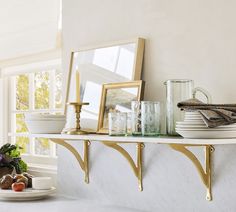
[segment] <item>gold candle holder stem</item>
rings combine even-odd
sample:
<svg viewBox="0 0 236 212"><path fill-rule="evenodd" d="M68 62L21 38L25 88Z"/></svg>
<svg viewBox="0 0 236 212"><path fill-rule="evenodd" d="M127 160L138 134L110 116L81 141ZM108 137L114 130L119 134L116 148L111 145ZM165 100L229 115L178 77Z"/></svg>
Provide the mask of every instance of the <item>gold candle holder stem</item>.
<svg viewBox="0 0 236 212"><path fill-rule="evenodd" d="M88 134L88 132L81 130L80 122L80 118L81 110L83 105L89 105L89 103L75 102L69 102L71 103L67 103L67 105L70 105L74 107L76 115L76 124L75 128L68 129L68 130L64 132L65 134L74 135L79 135Z"/></svg>
<svg viewBox="0 0 236 212"><path fill-rule="evenodd" d="M82 105L75 105L76 120L76 129L80 130L81 129L80 122L80 116Z"/></svg>

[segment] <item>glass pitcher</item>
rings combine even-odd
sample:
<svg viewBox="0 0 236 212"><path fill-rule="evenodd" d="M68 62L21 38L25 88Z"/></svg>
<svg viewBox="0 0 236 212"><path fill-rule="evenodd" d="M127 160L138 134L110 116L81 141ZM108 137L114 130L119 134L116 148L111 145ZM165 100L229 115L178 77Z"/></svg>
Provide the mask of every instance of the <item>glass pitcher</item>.
<svg viewBox="0 0 236 212"><path fill-rule="evenodd" d="M209 93L205 90L199 87L194 88L194 82L193 80L185 79L177 79L173 80L168 80L163 84L166 85L166 126L167 134L170 135L178 135L175 130L177 120L178 121L183 121L184 117L184 112L180 110L177 106L177 104L181 101L183 101L191 98L195 98L197 92L201 92L206 98L207 99L207 103L211 103L211 97Z"/></svg>

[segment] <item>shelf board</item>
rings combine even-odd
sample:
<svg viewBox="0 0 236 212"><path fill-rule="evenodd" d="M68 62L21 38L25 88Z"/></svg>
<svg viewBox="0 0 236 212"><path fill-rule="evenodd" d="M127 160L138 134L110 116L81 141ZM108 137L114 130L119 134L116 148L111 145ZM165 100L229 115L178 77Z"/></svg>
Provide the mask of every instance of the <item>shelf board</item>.
<svg viewBox="0 0 236 212"><path fill-rule="evenodd" d="M95 134L81 135L77 135L55 134L18 134L10 133L9 136L17 136L36 137L54 139L75 140L81 140L81 141L85 140L96 141L117 142L122 143L122 142L127 143L147 143L166 144L170 144L201 145L215 145L232 144L236 144L236 138L218 139L187 139L180 137L175 136L177 137L160 136L156 137L128 136L117 136L101 135Z"/></svg>

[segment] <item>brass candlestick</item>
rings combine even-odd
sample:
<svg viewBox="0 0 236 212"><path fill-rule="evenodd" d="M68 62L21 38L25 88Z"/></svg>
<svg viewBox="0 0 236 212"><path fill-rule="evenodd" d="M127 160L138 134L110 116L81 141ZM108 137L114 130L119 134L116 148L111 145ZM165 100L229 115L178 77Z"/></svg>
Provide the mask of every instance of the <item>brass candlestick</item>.
<svg viewBox="0 0 236 212"><path fill-rule="evenodd" d="M89 105L89 103L75 102L69 102L71 103L67 103L67 105L71 105L74 106L76 115L76 127L74 128L69 129L63 133L66 133L64 134L75 135L79 135L88 134L88 132L81 130L80 123L80 117L81 109L83 105Z"/></svg>

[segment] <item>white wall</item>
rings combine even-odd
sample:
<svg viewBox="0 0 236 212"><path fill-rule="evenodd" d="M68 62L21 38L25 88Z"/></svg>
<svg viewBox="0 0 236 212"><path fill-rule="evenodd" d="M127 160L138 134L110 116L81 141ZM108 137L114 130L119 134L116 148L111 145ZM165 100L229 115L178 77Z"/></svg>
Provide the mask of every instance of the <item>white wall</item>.
<svg viewBox="0 0 236 212"><path fill-rule="evenodd" d="M196 85L206 88L212 95L214 102L234 102L236 98L235 90L236 46L235 10L236 2L232 0L225 1L219 0L181 0L177 1L159 0L64 0L63 5L63 61L64 69L68 71L71 50L80 48L85 46L118 40L123 40L135 37L145 37L146 41L143 78L146 82L145 99L165 101L165 90L163 83L166 79L175 78L187 78L194 79ZM92 145L91 158L91 185L84 185L82 181L82 175L74 158L65 150L59 147L59 184L64 192L80 198L93 199L105 204L115 204L137 209L151 211L234 211L236 207L236 202L234 201L236 182L235 178L236 174L236 146L218 146L214 155L213 202L205 202L205 189L191 163L182 155L163 145L149 145L145 148L144 175L144 192L140 193L137 190L137 182L125 160L114 151L96 143ZM68 184L62 179L71 172ZM136 147L129 147L130 151ZM74 179L77 183L71 183Z"/></svg>

